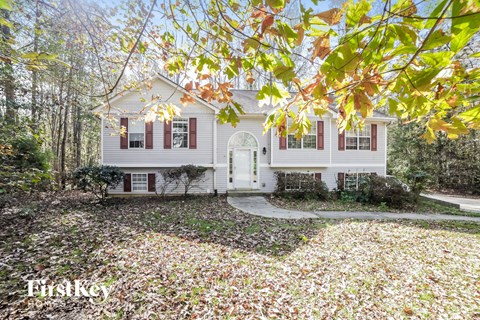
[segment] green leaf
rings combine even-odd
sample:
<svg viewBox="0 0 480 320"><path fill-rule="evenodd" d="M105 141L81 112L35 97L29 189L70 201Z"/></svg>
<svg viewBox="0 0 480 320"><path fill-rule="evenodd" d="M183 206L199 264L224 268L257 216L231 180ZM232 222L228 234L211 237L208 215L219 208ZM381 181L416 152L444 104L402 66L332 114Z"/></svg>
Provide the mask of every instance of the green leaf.
<svg viewBox="0 0 480 320"><path fill-rule="evenodd" d="M429 15L431 17L438 17L442 11L446 4L448 0L442 0ZM427 29L431 29L435 24L436 20L434 19L430 19L426 22L425 27Z"/></svg>
<svg viewBox="0 0 480 320"><path fill-rule="evenodd" d="M371 8L371 4L370 1L366 0L361 0L357 2L350 1L347 7L346 14L346 22L347 26L352 27L356 25L360 22L361 18L369 12Z"/></svg>
<svg viewBox="0 0 480 320"><path fill-rule="evenodd" d="M466 111L460 114L459 117L468 122L475 122L480 123L480 105L477 105L477 106Z"/></svg>
<svg viewBox="0 0 480 320"><path fill-rule="evenodd" d="M419 72L418 72L412 76L410 76L411 80L413 83L415 88L421 91L424 90L428 90L430 86L431 88L432 82L432 81L438 74L441 70L442 69L438 69L433 68L429 69L426 69Z"/></svg>
<svg viewBox="0 0 480 320"><path fill-rule="evenodd" d="M12 6L13 0L0 0L0 9L8 10L10 11L12 10Z"/></svg>
<svg viewBox="0 0 480 320"><path fill-rule="evenodd" d="M395 30L395 32L402 43L403 45L407 46L411 46L415 44L417 40L417 34L409 27L406 25L394 24L390 26Z"/></svg>
<svg viewBox="0 0 480 320"><path fill-rule="evenodd" d="M450 59L453 57L454 53L449 51L446 51L442 52L423 53L419 55L426 64L430 67L445 67L449 65L450 63Z"/></svg>
<svg viewBox="0 0 480 320"><path fill-rule="evenodd" d="M222 108L217 116L220 122L220 124L229 123L234 127L236 127L237 123L239 122L239 118L235 110L231 105L227 105L226 107Z"/></svg>
<svg viewBox="0 0 480 320"><path fill-rule="evenodd" d="M262 67L264 70L269 71L273 71L274 63L275 65L275 60L273 56L262 52L259 56L258 58L258 62Z"/></svg>
<svg viewBox="0 0 480 320"><path fill-rule="evenodd" d="M295 76L296 75L293 67L291 67L280 65L273 70L275 77L284 82L284 84L293 79Z"/></svg>
<svg viewBox="0 0 480 320"><path fill-rule="evenodd" d="M434 49L441 46L446 44L451 40L451 36L447 35L446 35L444 31L440 29L433 32L431 36L429 38L424 45L424 50L427 50Z"/></svg>
<svg viewBox="0 0 480 320"><path fill-rule="evenodd" d="M476 10L478 13L478 4L476 5L467 6L464 1L460 1L456 0L458 1L453 1L452 10L452 16L457 18L451 19L451 28L452 40L450 46L451 50L456 53L460 51L469 41L473 36L479 30L480 26L480 20L478 16L472 16L456 17L467 13L471 13Z"/></svg>
<svg viewBox="0 0 480 320"><path fill-rule="evenodd" d="M272 85L267 84L263 86L256 96L257 100L259 100L259 106L267 105L271 105L275 106L281 103L286 101L286 98L290 97L290 94L285 89L278 87L277 83L272 83Z"/></svg>
<svg viewBox="0 0 480 320"><path fill-rule="evenodd" d="M455 31L452 31L452 40L450 44L450 46L451 50L455 53L459 52L469 41L475 34L477 32L478 32L479 27L478 25L474 28L462 27L461 31L459 33L457 28ZM476 19L479 20L480 22L480 19Z"/></svg>
<svg viewBox="0 0 480 320"><path fill-rule="evenodd" d="M250 50L255 52L256 51L257 51L260 46L260 45L259 41L256 40L251 38L247 38L249 39L244 40L243 45L245 53L246 52L250 51Z"/></svg>
<svg viewBox="0 0 480 320"><path fill-rule="evenodd" d="M14 27L12 23L7 20L3 18L0 18L0 25L3 25L11 29L15 28Z"/></svg>
<svg viewBox="0 0 480 320"><path fill-rule="evenodd" d="M292 44L296 40L298 36L296 32L287 24L281 21L277 21L277 25L279 30L280 35L288 42L286 43Z"/></svg>
<svg viewBox="0 0 480 320"><path fill-rule="evenodd" d="M266 4L273 9L285 8L285 0L266 0Z"/></svg>
<svg viewBox="0 0 480 320"><path fill-rule="evenodd" d="M146 49L145 44L144 46L144 42L140 41L138 46L140 53L143 53L141 54L145 53Z"/></svg>
<svg viewBox="0 0 480 320"><path fill-rule="evenodd" d="M230 62L225 71L227 75L229 80L230 80L235 77L238 76L239 72L238 64L237 63L237 59L233 58Z"/></svg>

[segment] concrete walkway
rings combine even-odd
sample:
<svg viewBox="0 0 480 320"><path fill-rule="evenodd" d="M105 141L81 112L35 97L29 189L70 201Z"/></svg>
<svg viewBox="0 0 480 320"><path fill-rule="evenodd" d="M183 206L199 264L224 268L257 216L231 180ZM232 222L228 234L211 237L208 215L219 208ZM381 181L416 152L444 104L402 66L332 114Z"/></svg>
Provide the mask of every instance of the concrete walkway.
<svg viewBox="0 0 480 320"><path fill-rule="evenodd" d="M453 204L458 205L461 210L473 212L480 213L480 199L466 198L452 196L448 195L438 194L422 194L422 196L435 200L436 200Z"/></svg>
<svg viewBox="0 0 480 320"><path fill-rule="evenodd" d="M314 218L339 219L346 219L350 218L357 219L398 219L421 220L448 220L480 222L480 217L474 217L439 214L398 213L380 212L354 212L332 211L323 211L309 212L281 209L270 204L264 197L256 196L250 197L228 197L227 200L231 206L244 212L254 215L271 218L282 218L291 219Z"/></svg>

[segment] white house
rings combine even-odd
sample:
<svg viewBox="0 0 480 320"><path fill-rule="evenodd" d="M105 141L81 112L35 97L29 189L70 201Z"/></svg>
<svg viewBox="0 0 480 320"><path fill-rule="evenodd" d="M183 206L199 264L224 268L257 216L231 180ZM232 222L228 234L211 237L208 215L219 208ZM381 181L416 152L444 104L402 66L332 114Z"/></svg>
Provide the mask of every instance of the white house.
<svg viewBox="0 0 480 320"><path fill-rule="evenodd" d="M242 104L246 114L241 116L236 129L229 124L220 125L216 116L221 108L195 97L195 102L184 107L180 102L185 90L166 78L159 77L154 80L147 94L136 91L127 92L111 100L108 115L114 117L115 129L102 116L101 151L102 164L118 166L126 173L124 183L112 190L111 194L153 194L160 184L159 173L162 169L191 164L207 167L206 180L191 192L202 193L223 193L236 190L250 190L260 192L273 192L276 184L274 172L302 172L312 175L312 179L322 179L332 190L339 183L347 187L355 186L360 175L375 173L381 175L386 175L387 125L392 119L377 113L366 121L364 129L339 134L336 125L336 115L333 111L323 116L321 120L312 114L312 131L298 142L292 135L285 138L277 137L274 129L263 135L262 125L269 110L259 108L254 91L235 89L233 99ZM153 95L162 97L182 109L181 116L168 123L158 121L146 123L140 116L145 106L143 97ZM117 132L120 125L128 130L123 136ZM105 116L108 109L104 107L96 110ZM183 192L179 189L171 192Z"/></svg>

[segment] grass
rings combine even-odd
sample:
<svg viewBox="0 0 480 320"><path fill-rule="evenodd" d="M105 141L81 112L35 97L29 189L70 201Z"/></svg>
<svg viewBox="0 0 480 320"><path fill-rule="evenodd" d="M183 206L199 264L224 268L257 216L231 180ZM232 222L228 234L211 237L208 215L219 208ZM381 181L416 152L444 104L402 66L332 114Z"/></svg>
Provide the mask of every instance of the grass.
<svg viewBox="0 0 480 320"><path fill-rule="evenodd" d="M458 215L480 217L480 213L478 213L461 210L455 207L442 204L430 199L422 198L419 201L418 205L411 208L402 210L390 208L384 204L380 205L363 204L359 202L342 200L328 201L297 199L291 199L276 197L272 197L268 200L274 205L283 208L304 211L355 211L378 212L416 212L421 213L444 214Z"/></svg>
<svg viewBox="0 0 480 320"><path fill-rule="evenodd" d="M48 204L52 199L35 202L38 209L28 216L18 217L22 204L30 201L18 201L18 207L9 208L0 215L0 254L2 258L0 273L0 318L80 318L103 319L145 318L208 319L323 319L450 318L471 319L480 318L480 224L466 222L325 220L317 219L289 220L255 217L231 208L224 198L200 198L164 200L140 198L130 199L114 199L105 206L99 206L77 194L59 194L60 205ZM83 298L45 297L41 299L26 296L26 279L49 279L55 283L76 279L109 286L111 293L107 300L93 303Z"/></svg>

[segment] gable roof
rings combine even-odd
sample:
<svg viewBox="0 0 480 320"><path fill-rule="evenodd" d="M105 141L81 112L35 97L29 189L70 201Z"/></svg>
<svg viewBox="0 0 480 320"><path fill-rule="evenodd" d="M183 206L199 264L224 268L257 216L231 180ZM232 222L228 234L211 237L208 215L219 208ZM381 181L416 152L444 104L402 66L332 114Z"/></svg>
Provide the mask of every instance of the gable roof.
<svg viewBox="0 0 480 320"><path fill-rule="evenodd" d="M196 101L217 113L220 109L198 96L190 93L182 86L162 75L159 74L155 76L142 81L141 86L142 87L148 82L158 80L163 82L169 85L175 89L173 90L177 90L185 94L192 96ZM91 110L94 112L100 112L104 109L108 108L109 104L112 104L128 95L140 92L136 89L127 89L129 90L124 90L118 93L113 97L109 99L102 104Z"/></svg>
<svg viewBox="0 0 480 320"><path fill-rule="evenodd" d="M259 90L248 90L234 89L230 91L232 94L232 100L240 104L247 115L265 115L272 111L275 107L270 104L259 107L259 101L255 98ZM225 104L214 102L214 104L217 108L221 108L225 106ZM331 107L328 111L333 115L337 114ZM291 92L291 94L296 94L296 92Z"/></svg>
<svg viewBox="0 0 480 320"><path fill-rule="evenodd" d="M240 104L242 107L246 115L266 115L276 107L269 104L259 107L259 101L255 98L259 90L234 89L230 91L232 94L232 100ZM216 113L227 105L224 103L219 103L218 101L208 102L194 94L189 93L184 87L177 83L158 73L157 75L142 82L142 86L148 81L152 81L159 80L167 84L185 94L192 96L199 103L211 109ZM118 100L120 100L127 95L138 92L138 90L131 89L129 90L125 90L117 94L112 99L108 100L110 104L114 103ZM394 120L394 118L374 109L372 118L389 121ZM327 110L332 114L335 119L338 115L338 113L335 106L333 105ZM93 109L93 111L98 111L108 106L107 101L105 103Z"/></svg>

